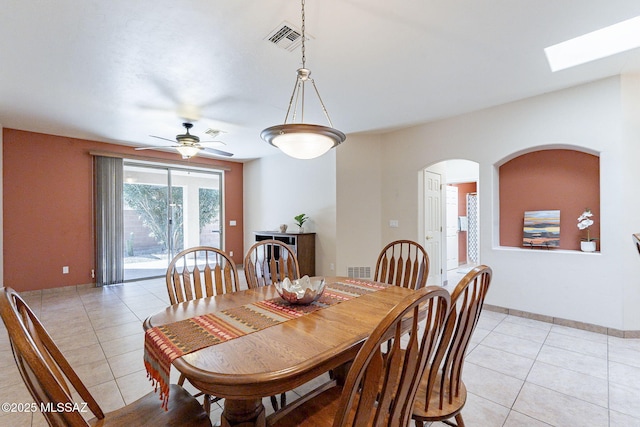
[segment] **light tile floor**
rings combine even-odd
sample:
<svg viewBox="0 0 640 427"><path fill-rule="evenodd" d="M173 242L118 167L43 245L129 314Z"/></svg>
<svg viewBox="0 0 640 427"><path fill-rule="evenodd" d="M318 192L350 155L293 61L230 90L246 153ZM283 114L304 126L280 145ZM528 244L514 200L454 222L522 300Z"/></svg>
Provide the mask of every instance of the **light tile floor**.
<svg viewBox="0 0 640 427"><path fill-rule="evenodd" d="M472 340L463 377L470 393L463 414L467 425L480 427L597 426L623 427L640 426L640 339L622 339L488 311L484 311ZM131 402L152 390L142 363L143 332L141 322L149 315L169 304L163 279L136 282L103 288L54 290L28 293L24 296L104 410L109 411ZM0 331L0 366L3 372L0 384L0 402L32 402L15 365L3 324ZM0 413L0 426L46 426L45 418L39 413ZM289 401L304 393L308 387L302 387L289 393ZM211 417L214 422L220 418L221 407L215 404ZM172 383L177 381L176 371L172 369ZM265 398L266 411L272 410L269 401ZM433 423L439 427L445 424Z"/></svg>

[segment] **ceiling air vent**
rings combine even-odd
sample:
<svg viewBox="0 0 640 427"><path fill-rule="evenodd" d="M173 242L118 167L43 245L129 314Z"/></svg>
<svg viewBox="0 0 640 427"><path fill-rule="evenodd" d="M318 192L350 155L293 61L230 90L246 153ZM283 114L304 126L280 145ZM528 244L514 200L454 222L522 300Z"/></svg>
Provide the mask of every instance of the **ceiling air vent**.
<svg viewBox="0 0 640 427"><path fill-rule="evenodd" d="M285 50L293 51L301 45L302 38L301 37L301 29L294 25L286 21L284 21L265 37L266 40ZM306 37L308 41L310 37L308 33Z"/></svg>
<svg viewBox="0 0 640 427"><path fill-rule="evenodd" d="M204 132L214 138L218 136L223 131L216 129L209 128Z"/></svg>

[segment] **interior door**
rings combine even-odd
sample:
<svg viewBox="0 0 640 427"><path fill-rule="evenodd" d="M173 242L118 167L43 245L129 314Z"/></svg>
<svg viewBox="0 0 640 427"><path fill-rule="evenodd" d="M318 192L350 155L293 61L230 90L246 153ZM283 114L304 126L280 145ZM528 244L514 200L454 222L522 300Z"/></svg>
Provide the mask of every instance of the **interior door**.
<svg viewBox="0 0 640 427"><path fill-rule="evenodd" d="M441 175L427 170L424 170L424 213L425 235L424 246L429 256L430 262L429 283L433 283L442 284L441 242L442 238L442 216L441 193Z"/></svg>
<svg viewBox="0 0 640 427"><path fill-rule="evenodd" d="M457 269L459 264L458 231L458 187L450 185L446 185L446 219L445 223L446 235L447 271Z"/></svg>

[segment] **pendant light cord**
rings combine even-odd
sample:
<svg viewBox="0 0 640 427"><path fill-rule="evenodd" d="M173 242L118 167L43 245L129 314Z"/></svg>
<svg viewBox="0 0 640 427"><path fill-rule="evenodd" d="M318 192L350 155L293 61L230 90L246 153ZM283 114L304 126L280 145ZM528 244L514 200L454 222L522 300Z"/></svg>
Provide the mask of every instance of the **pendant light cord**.
<svg viewBox="0 0 640 427"><path fill-rule="evenodd" d="M285 117L284 124L272 126L263 130L260 137L270 144L280 149L286 154L292 157L302 159L310 159L318 157L347 139L344 133L334 128L316 85L314 79L310 78L311 71L306 68L306 38L305 33L306 27L305 0L301 0L301 41L302 67L297 70L296 80ZM316 124L304 124L305 89L306 81L310 81L317 96L326 119L329 123L329 127ZM300 107L300 122L295 124L298 107ZM293 108L293 121L288 123L289 116Z"/></svg>
<svg viewBox="0 0 640 427"><path fill-rule="evenodd" d="M305 89L305 82L310 81L321 105L321 108L330 127L333 127L330 117L318 90L314 80L310 76L311 72L306 67L306 58L305 31L306 27L305 4L305 0L301 0L301 36L302 68L298 69L298 73L292 94L289 103L285 117L284 123L287 123L290 115L292 112L292 122L296 122L298 106L300 104L300 121L304 123Z"/></svg>
<svg viewBox="0 0 640 427"><path fill-rule="evenodd" d="M301 44L302 58L302 68L306 68L306 59L305 38L305 0L301 0L301 4L302 8L301 13L302 21L301 32L302 42L301 40L302 46Z"/></svg>

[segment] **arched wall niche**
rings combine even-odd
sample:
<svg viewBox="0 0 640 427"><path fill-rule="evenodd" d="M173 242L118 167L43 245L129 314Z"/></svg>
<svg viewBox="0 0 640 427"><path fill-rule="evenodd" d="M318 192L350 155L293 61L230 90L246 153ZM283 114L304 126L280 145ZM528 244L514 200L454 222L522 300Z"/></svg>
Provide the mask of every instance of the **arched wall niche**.
<svg viewBox="0 0 640 427"><path fill-rule="evenodd" d="M600 238L600 164L599 153L573 146L561 145L545 145L519 152L508 156L497 164L499 184L499 240L501 246L524 248L523 241L523 231L524 211L560 210L560 247L551 249L580 250L580 240L586 236L586 231L578 229L576 220L587 207L593 214L594 224L589 228L590 237ZM600 250L601 241L599 239L596 247ZM527 250L546 249L527 247Z"/></svg>
<svg viewBox="0 0 640 427"><path fill-rule="evenodd" d="M579 146L567 144L555 143L557 144L546 144L537 146L529 147L525 149L514 152L506 156L495 163L496 168L498 168L517 157L530 153L539 151L550 150L566 150L575 151L588 154L591 154L598 157L601 155L599 151Z"/></svg>

